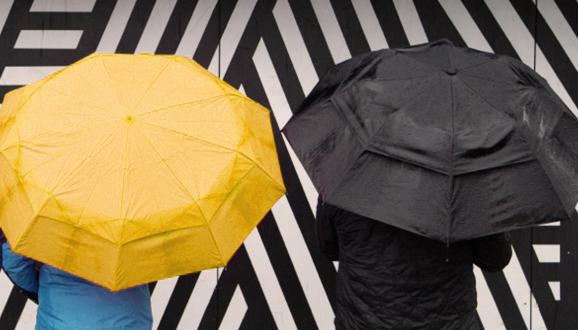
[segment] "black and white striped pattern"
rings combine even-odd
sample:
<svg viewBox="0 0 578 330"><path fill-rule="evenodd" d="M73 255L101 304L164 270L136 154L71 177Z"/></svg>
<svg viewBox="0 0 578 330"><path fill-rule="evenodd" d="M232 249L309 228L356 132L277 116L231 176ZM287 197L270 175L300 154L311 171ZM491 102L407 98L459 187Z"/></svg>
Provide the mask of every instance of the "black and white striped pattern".
<svg viewBox="0 0 578 330"><path fill-rule="evenodd" d="M176 53L191 57L251 97L272 109L275 128L282 127L305 96L329 67L354 55L386 47L400 47L447 37L456 44L518 57L545 77L568 106L577 114L578 93L578 0L205 0L0 0L0 98L8 91L38 79L95 51L133 53ZM316 248L313 230L317 194L294 153L277 130L275 135L288 193L277 203L225 269L213 270L166 280L151 285L155 328L164 329L332 329L332 306L336 267L324 258ZM496 274L484 274L476 269L480 317L487 329L578 329L578 222L573 221L513 233L515 255L506 271ZM35 307L14 290L4 275L0 273L0 329L33 329Z"/></svg>

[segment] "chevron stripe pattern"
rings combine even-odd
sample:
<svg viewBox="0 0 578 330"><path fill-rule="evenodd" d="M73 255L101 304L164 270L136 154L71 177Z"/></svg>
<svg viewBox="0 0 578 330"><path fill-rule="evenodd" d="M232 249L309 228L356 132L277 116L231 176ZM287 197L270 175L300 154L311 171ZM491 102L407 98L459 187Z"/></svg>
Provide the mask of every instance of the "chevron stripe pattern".
<svg viewBox="0 0 578 330"><path fill-rule="evenodd" d="M314 237L314 216L317 194L297 158L278 129L286 123L295 109L329 67L358 54L383 48L408 46L446 37L458 45L509 55L520 59L544 76L571 110L578 114L578 0L186 0L0 0L0 99L8 91L36 80L95 51L127 53L176 53L192 58L248 95L271 109L277 144L288 194L280 200L246 241L227 267L179 277L151 284L155 329L332 329L336 265L326 260L317 249ZM572 221L513 232L514 257L504 272L491 274L476 270L479 314L486 329L578 329L578 216ZM36 307L15 290L4 274L0 274L0 329L33 329Z"/></svg>

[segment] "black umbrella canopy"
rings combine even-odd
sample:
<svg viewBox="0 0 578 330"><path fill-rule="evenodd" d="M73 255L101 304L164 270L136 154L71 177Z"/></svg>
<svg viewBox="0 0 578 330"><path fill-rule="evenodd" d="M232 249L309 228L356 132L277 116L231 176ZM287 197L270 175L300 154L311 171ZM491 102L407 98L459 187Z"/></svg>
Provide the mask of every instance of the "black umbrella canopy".
<svg viewBox="0 0 578 330"><path fill-rule="evenodd" d="M454 242L546 222L564 220L574 211L578 200L578 120L551 89L543 78L517 59L454 46L447 39L407 48L384 50L357 56L332 68L314 89L283 130L323 199L333 205L443 242Z"/></svg>

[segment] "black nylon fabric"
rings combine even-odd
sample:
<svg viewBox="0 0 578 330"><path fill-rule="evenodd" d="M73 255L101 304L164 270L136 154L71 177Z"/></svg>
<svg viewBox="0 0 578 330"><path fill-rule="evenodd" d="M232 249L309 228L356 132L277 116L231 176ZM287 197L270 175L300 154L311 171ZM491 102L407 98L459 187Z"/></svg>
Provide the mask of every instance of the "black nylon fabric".
<svg viewBox="0 0 578 330"><path fill-rule="evenodd" d="M336 206L443 242L454 242L552 221L566 220L575 209L578 193L578 121L540 76L517 59L454 46L448 41L442 40L405 49L389 49L361 55L334 67L321 80L283 130L323 199Z"/></svg>
<svg viewBox="0 0 578 330"><path fill-rule="evenodd" d="M336 285L335 325L337 329L406 329L467 330L484 329L476 312L476 295L473 263L488 271L499 271L508 264L512 253L510 243L503 234L457 243L448 247L444 244L340 209L320 201L317 212L317 232L320 248L330 258L339 261Z"/></svg>

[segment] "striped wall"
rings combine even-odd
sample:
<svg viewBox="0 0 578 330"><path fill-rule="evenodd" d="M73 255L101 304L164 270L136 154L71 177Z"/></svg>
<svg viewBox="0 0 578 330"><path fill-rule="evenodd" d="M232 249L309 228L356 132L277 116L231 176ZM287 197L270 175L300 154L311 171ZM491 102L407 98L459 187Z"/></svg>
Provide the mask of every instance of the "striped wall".
<svg viewBox="0 0 578 330"><path fill-rule="evenodd" d="M40 78L95 51L130 53L175 53L191 57L248 95L271 109L275 128L282 127L305 96L329 67L358 54L387 47L401 47L442 38L451 39L455 44L517 57L543 75L572 111L578 114L578 0L208 0L0 0L0 100L6 92ZM288 193L272 209L225 269L212 270L162 281L151 285L155 329L332 329L335 265L323 258L316 248L313 232L316 192L292 150L277 130L275 134ZM502 273L490 274L476 270L479 307L478 312L486 329L578 329L578 222L574 221L514 232L514 258ZM4 274L0 274L0 329L33 329L36 306L14 290Z"/></svg>

